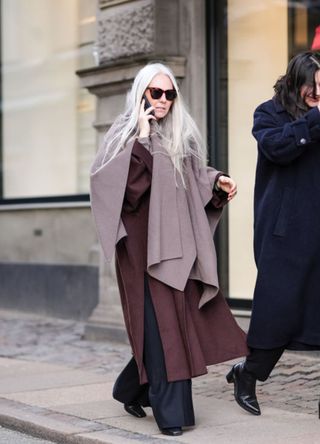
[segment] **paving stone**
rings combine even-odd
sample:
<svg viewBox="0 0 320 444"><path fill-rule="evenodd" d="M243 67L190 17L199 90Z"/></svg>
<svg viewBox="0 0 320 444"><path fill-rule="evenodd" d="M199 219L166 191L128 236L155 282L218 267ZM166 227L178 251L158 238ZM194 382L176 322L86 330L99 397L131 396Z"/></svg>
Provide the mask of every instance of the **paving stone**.
<svg viewBox="0 0 320 444"><path fill-rule="evenodd" d="M84 323L72 321L46 318L38 316L22 316L18 313L0 311L0 412L2 418L10 418L10 413L14 412L13 406L19 406L17 422L29 424L33 421L40 430L47 430L67 444L112 443L168 443L171 438L160 435L150 411L147 419L140 422L126 414L121 405L112 399L113 381L132 356L129 345L109 342L93 342L83 340ZM208 434L214 430L214 444L225 444L224 438L228 436L228 443L242 443L251 444L250 437L246 440L244 430L256 437L258 427L261 438L258 444L281 443L288 441L292 444L314 444L314 430L319 427L318 412L318 396L320 392L320 353L301 354L294 352L285 352L271 376L266 382L257 384L257 395L264 414L260 418L253 417L240 409L233 399L233 385L227 384L225 376L236 360L209 367L208 375L193 379L193 388L197 427L185 433L179 440L173 439L175 443L209 443ZM275 425L275 430L281 430L281 422L284 417L284 427L288 427L286 439L279 440L275 434L267 431ZM288 426L293 421L294 425L300 422L304 435L296 428Z"/></svg>

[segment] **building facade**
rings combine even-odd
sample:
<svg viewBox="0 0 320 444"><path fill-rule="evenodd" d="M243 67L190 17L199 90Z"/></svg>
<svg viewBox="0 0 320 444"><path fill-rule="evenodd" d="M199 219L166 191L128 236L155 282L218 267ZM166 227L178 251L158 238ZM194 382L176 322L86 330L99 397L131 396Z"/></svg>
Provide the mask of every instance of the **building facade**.
<svg viewBox="0 0 320 444"><path fill-rule="evenodd" d="M148 62L159 60L170 66L178 79L189 108L208 144L208 160L217 168L228 172L238 181L239 193L224 215L217 237L221 284L225 294L233 305L250 307L255 278L252 243L252 208L256 153L255 142L251 135L252 115L256 105L272 96L274 83L284 71L289 58L297 52L310 48L320 19L319 1L306 0L123 0L1 0L1 72L0 225L0 307L89 320L87 329L97 335L109 324L114 334L122 335L121 315L113 267L104 262L98 244L90 212L89 195L89 167L106 130L124 107L126 93L137 71Z"/></svg>

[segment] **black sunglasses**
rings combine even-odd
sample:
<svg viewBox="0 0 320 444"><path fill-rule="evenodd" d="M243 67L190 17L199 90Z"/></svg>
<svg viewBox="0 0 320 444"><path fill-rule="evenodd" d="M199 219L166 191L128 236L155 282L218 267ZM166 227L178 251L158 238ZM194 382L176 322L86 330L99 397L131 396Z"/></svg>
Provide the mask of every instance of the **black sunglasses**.
<svg viewBox="0 0 320 444"><path fill-rule="evenodd" d="M165 96L168 101L172 101L177 97L177 93L175 89L171 89L165 90L160 89L160 88L149 87L146 89L150 90L150 94L152 98L156 100L161 98L164 92L165 94Z"/></svg>

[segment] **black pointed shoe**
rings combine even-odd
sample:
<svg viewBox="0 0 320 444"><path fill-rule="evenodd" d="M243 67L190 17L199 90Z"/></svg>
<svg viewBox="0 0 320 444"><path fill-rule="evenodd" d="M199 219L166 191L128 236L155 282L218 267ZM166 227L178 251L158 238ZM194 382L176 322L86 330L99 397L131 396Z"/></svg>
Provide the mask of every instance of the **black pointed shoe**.
<svg viewBox="0 0 320 444"><path fill-rule="evenodd" d="M131 403L133 404L124 404L124 409L130 414L138 418L142 418L146 416L146 414L142 407L138 404Z"/></svg>
<svg viewBox="0 0 320 444"><path fill-rule="evenodd" d="M244 367L244 363L236 363L232 368L226 377L228 383L234 383L234 396L237 403L244 409L248 412L254 415L261 415L260 407L257 400L255 391L256 387L256 379L253 375L246 371Z"/></svg>
<svg viewBox="0 0 320 444"><path fill-rule="evenodd" d="M172 427L170 428L165 428L161 429L162 434L170 436L179 436L183 434L182 429L181 427Z"/></svg>

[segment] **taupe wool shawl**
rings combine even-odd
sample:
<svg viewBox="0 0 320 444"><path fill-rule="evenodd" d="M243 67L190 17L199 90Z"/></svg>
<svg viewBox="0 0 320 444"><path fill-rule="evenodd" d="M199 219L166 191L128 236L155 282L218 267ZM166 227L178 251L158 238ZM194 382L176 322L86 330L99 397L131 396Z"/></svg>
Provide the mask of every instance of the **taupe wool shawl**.
<svg viewBox="0 0 320 444"><path fill-rule="evenodd" d="M199 303L199 308L218 294L219 289L216 254L213 236L221 214L222 209L211 209L206 212L205 207L212 198L212 191L217 175L221 172L209 167L199 167L197 159L191 156L186 159L184 176L186 184L185 188L178 172L175 176L172 160L163 146L159 134L150 135L149 149L153 157L153 166L148 225L147 270L150 276L178 290L183 291L189 278L203 282L204 290ZM131 141L111 160L101 165L102 156L99 152L92 168L91 181L91 204L98 235L105 257L108 262L112 259L116 243L127 234L121 219L121 214L134 141Z"/></svg>

